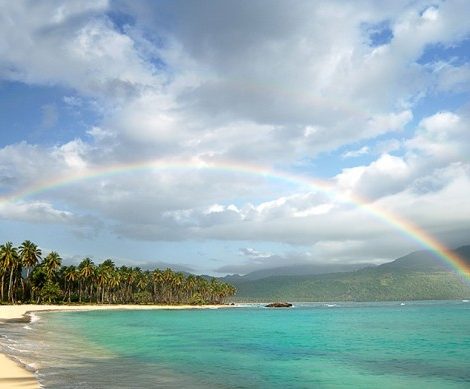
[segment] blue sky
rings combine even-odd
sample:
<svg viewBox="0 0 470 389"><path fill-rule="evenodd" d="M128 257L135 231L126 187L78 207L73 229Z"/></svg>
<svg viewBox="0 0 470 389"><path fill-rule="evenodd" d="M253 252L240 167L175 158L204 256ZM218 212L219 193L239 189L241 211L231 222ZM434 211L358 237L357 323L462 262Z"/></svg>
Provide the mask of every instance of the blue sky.
<svg viewBox="0 0 470 389"><path fill-rule="evenodd" d="M234 171L211 171L200 166L244 164L325 180L337 194L366 197L371 204L415 223L429 235L452 247L469 243L470 222L470 130L470 27L466 17L470 12L468 1L328 1L268 2L98 1L1 2L0 7L0 190L0 237L18 244L27 239L36 241L45 251L57 249L68 264L89 256L98 262L107 258L146 267L167 266L209 274L243 273L263 268L313 262L384 262L421 247L416 242L358 208L305 185ZM115 165L152 161L186 164L187 170L141 170L126 174L104 175L12 200L8 195L61 178L92 175L98 170Z"/></svg>

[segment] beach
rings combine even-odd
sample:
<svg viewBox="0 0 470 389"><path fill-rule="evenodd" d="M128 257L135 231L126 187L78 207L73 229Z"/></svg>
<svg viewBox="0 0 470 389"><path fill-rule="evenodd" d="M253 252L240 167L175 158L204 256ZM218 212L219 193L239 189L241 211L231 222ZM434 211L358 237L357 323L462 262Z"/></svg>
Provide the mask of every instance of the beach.
<svg viewBox="0 0 470 389"><path fill-rule="evenodd" d="M210 305L199 306L187 305L170 306L156 305L32 305L24 304L26 305L4 305L0 306L0 336L1 334L1 324L9 321L22 320L29 321L27 314L31 312L50 311L81 311L104 310L170 310L193 309L212 309L230 306ZM40 387L35 374L11 359L6 355L0 353L0 387L11 389L36 389Z"/></svg>
<svg viewBox="0 0 470 389"><path fill-rule="evenodd" d="M117 389L157 387L170 388L244 387L248 388L265 387L280 389L287 387L443 387L467 388L470 381L468 366L470 355L468 333L470 304L455 299L451 301L385 302L325 304L321 303L296 303L290 309L268 309L259 304L237 305L237 309L187 309L183 306L171 307L137 306L0 306L1 335L6 354L15 356L37 372L30 373L5 356L0 359L0 388L38 388L41 384L48 388L74 389L78 387L113 388ZM25 312L42 310L67 311L84 311L78 314L71 312L31 314L31 322L27 323L22 319Z"/></svg>

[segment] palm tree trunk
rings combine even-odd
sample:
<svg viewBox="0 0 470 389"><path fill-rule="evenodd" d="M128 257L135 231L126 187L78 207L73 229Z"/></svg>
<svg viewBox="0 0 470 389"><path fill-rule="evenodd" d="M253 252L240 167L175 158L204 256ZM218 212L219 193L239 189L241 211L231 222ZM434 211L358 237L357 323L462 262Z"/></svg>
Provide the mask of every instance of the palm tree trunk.
<svg viewBox="0 0 470 389"><path fill-rule="evenodd" d="M13 282L14 268L12 268L10 272L10 276L8 292L8 300L12 303L14 303L12 294L13 288Z"/></svg>
<svg viewBox="0 0 470 389"><path fill-rule="evenodd" d="M4 283L5 275L6 271L2 274L1 283L1 300L3 303L4 299Z"/></svg>

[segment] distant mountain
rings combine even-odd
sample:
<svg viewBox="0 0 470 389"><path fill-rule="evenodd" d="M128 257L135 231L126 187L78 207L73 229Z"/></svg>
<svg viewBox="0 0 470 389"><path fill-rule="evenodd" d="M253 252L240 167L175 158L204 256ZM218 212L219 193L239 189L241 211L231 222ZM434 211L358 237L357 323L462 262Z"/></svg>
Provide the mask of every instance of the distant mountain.
<svg viewBox="0 0 470 389"><path fill-rule="evenodd" d="M445 263L433 253L427 250L421 250L409 254L403 257L397 259L391 262L380 265L378 268L382 270L391 270L422 271L426 272L433 271L449 271L449 265ZM470 265L470 245L460 247L454 251L460 256L460 257Z"/></svg>
<svg viewBox="0 0 470 389"><path fill-rule="evenodd" d="M242 276L237 274L225 276L221 279L225 282L242 283L240 282L253 281L274 276L286 276L309 275L313 275L345 272L349 272L368 267L373 267L376 265L370 264L303 264L301 265L295 265L272 268L265 269L254 271Z"/></svg>
<svg viewBox="0 0 470 389"><path fill-rule="evenodd" d="M388 263L374 267L370 267L348 272L306 275L275 275L248 281L243 277L235 278L230 281L237 289L236 301L264 301L279 300L302 301L372 301L405 300L451 299L470 298L470 284L465 281L440 259L436 258L435 254L429 251L417 251ZM462 246L455 251L470 265L470 246Z"/></svg>

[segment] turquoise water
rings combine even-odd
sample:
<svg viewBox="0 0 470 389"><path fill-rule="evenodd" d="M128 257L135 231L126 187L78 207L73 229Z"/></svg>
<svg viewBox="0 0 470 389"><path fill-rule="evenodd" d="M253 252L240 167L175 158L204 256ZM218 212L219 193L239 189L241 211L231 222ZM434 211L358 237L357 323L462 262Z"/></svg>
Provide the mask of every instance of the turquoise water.
<svg viewBox="0 0 470 389"><path fill-rule="evenodd" d="M470 304L462 302L426 303L341 304L335 306L316 304L297 304L294 309L268 309L257 307L211 310L155 311L104 311L41 314L41 320L8 334L28 356L39 364L40 380L46 388L181 388L315 388L358 387L405 388L410 387L445 388L470 388Z"/></svg>

